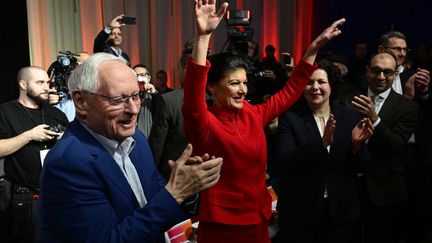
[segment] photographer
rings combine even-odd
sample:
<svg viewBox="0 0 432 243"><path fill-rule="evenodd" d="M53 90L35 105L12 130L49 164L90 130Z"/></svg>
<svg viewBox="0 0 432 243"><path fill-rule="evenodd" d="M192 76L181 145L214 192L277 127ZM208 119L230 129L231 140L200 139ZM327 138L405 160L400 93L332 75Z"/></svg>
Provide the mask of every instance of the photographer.
<svg viewBox="0 0 432 243"><path fill-rule="evenodd" d="M19 88L19 98L0 105L0 157L5 158L5 177L11 184L11 200L7 209L4 222L10 222L7 226L8 235L1 237L6 242L39 242L38 223L38 212L36 205L39 194L39 178L44 158L50 148L54 145L68 123L66 116L56 108L48 105L48 96L50 80L45 70L39 67L32 66L20 69L17 76L17 80Z"/></svg>
<svg viewBox="0 0 432 243"><path fill-rule="evenodd" d="M128 65L130 65L130 61L129 57L120 47L122 43L122 34L121 27L126 24L123 20L125 16L122 14L113 18L108 26L107 26L101 31L99 33L94 41L93 53L103 52L110 53L123 59L127 61ZM127 24L133 24L132 22Z"/></svg>
<svg viewBox="0 0 432 243"><path fill-rule="evenodd" d="M244 39L244 37L239 38L234 36L230 38L230 45L226 51L243 57L246 62L248 66L247 74L248 82L248 93L246 98L250 103L255 104L261 103L266 95L273 94L283 86L284 82L279 81L280 79L282 68L276 72L269 68L265 66L261 65L258 55L258 44L248 38Z"/></svg>

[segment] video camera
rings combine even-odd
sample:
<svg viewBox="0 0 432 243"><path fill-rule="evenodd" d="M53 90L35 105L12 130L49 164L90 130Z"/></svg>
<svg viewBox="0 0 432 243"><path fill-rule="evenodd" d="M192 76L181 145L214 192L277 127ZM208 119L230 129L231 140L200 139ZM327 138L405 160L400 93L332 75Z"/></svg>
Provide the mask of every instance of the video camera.
<svg viewBox="0 0 432 243"><path fill-rule="evenodd" d="M253 103L258 103L259 98L255 98L257 91L257 84L260 80L265 78L265 71L260 67L258 53L258 45L253 40L254 30L250 25L252 20L250 10L232 10L226 12L226 26L228 38L224 46L224 51L226 52L235 54L243 57L246 62L248 67L247 71L248 85L249 90L246 98Z"/></svg>
<svg viewBox="0 0 432 243"><path fill-rule="evenodd" d="M248 65L248 72L249 78L258 78L263 76L263 70L258 72L256 63L258 60L257 51L254 51L254 55L249 54L250 43L254 43L252 39L254 32L253 28L250 26L251 22L251 17L250 10L232 10L226 12L226 24L228 39L226 43L228 43L228 47L224 51L231 53L241 56L247 61ZM258 48L257 45L253 44L255 49Z"/></svg>
<svg viewBox="0 0 432 243"><path fill-rule="evenodd" d="M250 26L251 22L251 16L249 10L229 10L226 14L226 24L228 39L224 46L228 44L227 48L224 48L226 52L232 53L248 58L248 42L252 41L252 39L254 32L253 28Z"/></svg>
<svg viewBox="0 0 432 243"><path fill-rule="evenodd" d="M57 91L60 100L68 96L69 92L67 85L67 81L70 75L72 70L76 68L78 64L76 56L80 56L69 51L64 52L60 51L56 61L51 64L48 70L48 74L51 80L51 87L54 87Z"/></svg>
<svg viewBox="0 0 432 243"><path fill-rule="evenodd" d="M232 10L227 12L226 17L226 21L227 31L228 37L231 42L244 41L248 41L252 39L254 32L253 28L249 26L251 22L250 10Z"/></svg>

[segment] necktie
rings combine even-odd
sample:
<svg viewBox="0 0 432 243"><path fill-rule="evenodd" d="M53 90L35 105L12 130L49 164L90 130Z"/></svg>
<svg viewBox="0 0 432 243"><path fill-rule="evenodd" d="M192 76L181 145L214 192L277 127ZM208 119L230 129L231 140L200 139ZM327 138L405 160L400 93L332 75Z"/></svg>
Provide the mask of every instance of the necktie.
<svg viewBox="0 0 432 243"><path fill-rule="evenodd" d="M372 102L373 102L375 107L375 111L378 113L380 109L381 104L384 99L383 97L382 99L382 97L378 95L374 95L373 97L372 95Z"/></svg>

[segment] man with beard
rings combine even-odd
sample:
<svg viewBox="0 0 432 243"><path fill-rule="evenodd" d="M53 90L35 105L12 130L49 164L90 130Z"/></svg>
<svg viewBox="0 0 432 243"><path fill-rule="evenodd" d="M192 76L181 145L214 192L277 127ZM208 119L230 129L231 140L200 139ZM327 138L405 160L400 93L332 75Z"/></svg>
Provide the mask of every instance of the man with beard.
<svg viewBox="0 0 432 243"><path fill-rule="evenodd" d="M17 75L17 79L19 90L19 98L0 105L0 158L4 158L5 179L11 183L11 200L4 212L4 216L0 221L7 222L7 225L0 225L3 229L7 228L6 242L39 242L38 229L38 212L36 205L39 194L39 177L45 156L48 151L55 143L68 123L67 117L58 109L48 104L49 78L45 70L39 67L31 66L20 69ZM2 234L2 240L6 238Z"/></svg>

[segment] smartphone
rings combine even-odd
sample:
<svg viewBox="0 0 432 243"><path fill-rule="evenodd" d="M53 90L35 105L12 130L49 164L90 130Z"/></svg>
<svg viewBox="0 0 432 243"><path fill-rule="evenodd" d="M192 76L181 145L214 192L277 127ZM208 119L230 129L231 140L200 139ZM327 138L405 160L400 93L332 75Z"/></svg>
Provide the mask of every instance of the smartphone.
<svg viewBox="0 0 432 243"><path fill-rule="evenodd" d="M121 20L119 21L123 24L132 25L136 24L136 17L128 16L123 16Z"/></svg>
<svg viewBox="0 0 432 243"><path fill-rule="evenodd" d="M291 64L292 58L290 54L286 52L283 52L282 55L282 63L285 64Z"/></svg>

